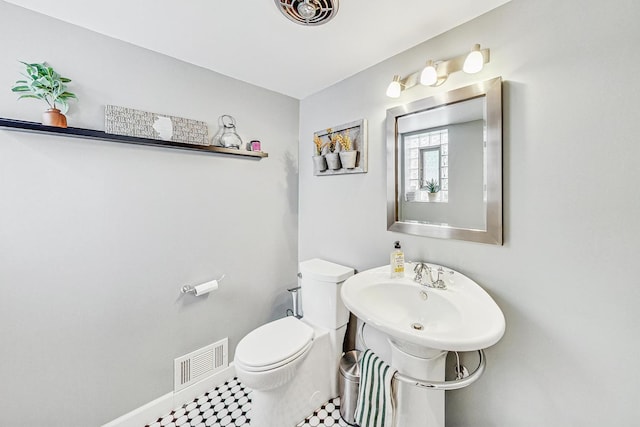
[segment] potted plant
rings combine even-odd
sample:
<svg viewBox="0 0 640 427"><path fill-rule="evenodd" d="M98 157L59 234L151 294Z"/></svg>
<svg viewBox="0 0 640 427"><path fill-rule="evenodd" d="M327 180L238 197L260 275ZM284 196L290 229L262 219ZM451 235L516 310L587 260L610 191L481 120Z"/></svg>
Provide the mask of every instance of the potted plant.
<svg viewBox="0 0 640 427"><path fill-rule="evenodd" d="M315 154L312 158L314 163L314 170L317 172L323 172L327 169L327 165L325 157L323 153L323 149L327 145L322 143L322 141L318 135L314 135Z"/></svg>
<svg viewBox="0 0 640 427"><path fill-rule="evenodd" d="M435 201L437 194L440 190L440 185L438 184L437 183L435 179L431 179L433 180L427 180L424 185L424 188L427 190L428 194L428 200L431 201Z"/></svg>
<svg viewBox="0 0 640 427"><path fill-rule="evenodd" d="M329 142L327 143L328 151L325 156L327 162L328 168L332 170L336 170L341 169L341 164L339 154L341 148L340 144L337 144L337 136L330 127L327 131L329 139Z"/></svg>
<svg viewBox="0 0 640 427"><path fill-rule="evenodd" d="M358 152L355 149L353 141L350 136L350 129L344 130L344 134L337 135L336 139L341 148L339 152L341 163L343 168L350 169L355 168L357 159Z"/></svg>
<svg viewBox="0 0 640 427"><path fill-rule="evenodd" d="M18 99L29 98L39 99L45 101L49 107L43 114L42 119L42 125L54 126L66 128L68 124L64 115L68 110L68 100L73 99L77 99L76 95L68 91L66 86L71 80L67 78L63 77L45 62L29 64L21 61L25 66L24 80L17 80L11 91L21 94ZM58 108L62 107L62 111Z"/></svg>

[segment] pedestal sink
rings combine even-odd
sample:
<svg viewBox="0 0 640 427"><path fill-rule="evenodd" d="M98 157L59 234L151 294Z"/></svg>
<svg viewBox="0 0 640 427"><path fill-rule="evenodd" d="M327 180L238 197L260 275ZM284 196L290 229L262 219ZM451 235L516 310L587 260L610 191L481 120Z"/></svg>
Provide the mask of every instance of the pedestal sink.
<svg viewBox="0 0 640 427"><path fill-rule="evenodd" d="M461 273L445 268L444 281L447 289L431 288L413 281L413 265L407 262L404 277L391 280L389 265L357 273L343 284L341 292L342 299L347 308L363 322L386 334L391 347L391 360L386 361L399 371L399 377L438 382L443 381L446 356L448 351L476 351L492 346L504 335L505 319L500 309L491 297L475 282ZM398 385L396 427L444 426L444 390L426 390L404 383ZM426 264L435 271L439 266Z"/></svg>

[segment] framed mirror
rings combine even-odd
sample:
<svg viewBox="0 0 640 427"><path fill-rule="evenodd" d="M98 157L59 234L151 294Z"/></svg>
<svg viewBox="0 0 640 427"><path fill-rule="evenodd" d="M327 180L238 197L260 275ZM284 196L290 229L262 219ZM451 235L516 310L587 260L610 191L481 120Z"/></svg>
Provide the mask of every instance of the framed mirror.
<svg viewBox="0 0 640 427"><path fill-rule="evenodd" d="M386 116L387 138L387 214L388 230L404 233L431 237L462 240L502 245L502 79L499 77L389 109Z"/></svg>

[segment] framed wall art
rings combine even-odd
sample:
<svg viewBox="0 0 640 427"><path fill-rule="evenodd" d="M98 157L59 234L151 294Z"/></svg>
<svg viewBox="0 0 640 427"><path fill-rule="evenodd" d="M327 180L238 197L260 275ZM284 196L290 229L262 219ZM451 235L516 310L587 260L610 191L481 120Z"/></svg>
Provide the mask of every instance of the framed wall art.
<svg viewBox="0 0 640 427"><path fill-rule="evenodd" d="M344 174L367 173L367 126L366 118L315 132L313 137L314 149L313 162L315 176L324 176Z"/></svg>

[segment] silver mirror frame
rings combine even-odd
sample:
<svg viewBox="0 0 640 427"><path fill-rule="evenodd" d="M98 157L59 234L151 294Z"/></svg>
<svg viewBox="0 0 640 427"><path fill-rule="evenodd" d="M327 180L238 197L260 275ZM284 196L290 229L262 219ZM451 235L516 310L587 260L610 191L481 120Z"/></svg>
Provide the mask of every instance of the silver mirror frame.
<svg viewBox="0 0 640 427"><path fill-rule="evenodd" d="M388 109L386 117L387 137L387 222L388 230L403 233L436 238L462 240L499 245L503 244L502 199L502 80L500 76L492 79L416 101L408 104ZM405 221L398 221L398 194L399 189L398 174L399 163L397 122L400 117L479 97L486 96L487 164L487 185L486 230L460 228L442 225Z"/></svg>

